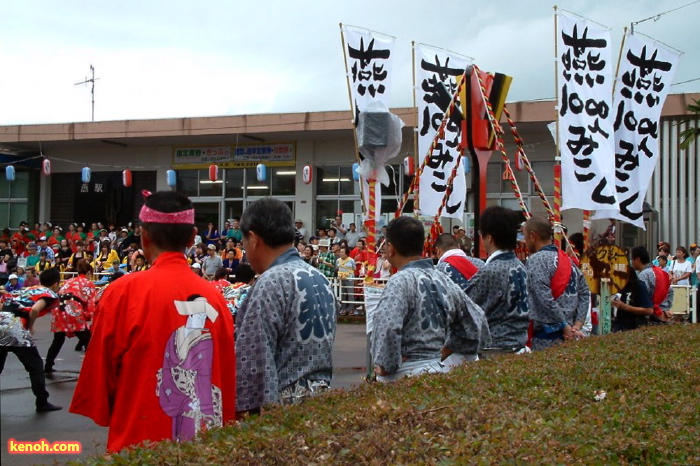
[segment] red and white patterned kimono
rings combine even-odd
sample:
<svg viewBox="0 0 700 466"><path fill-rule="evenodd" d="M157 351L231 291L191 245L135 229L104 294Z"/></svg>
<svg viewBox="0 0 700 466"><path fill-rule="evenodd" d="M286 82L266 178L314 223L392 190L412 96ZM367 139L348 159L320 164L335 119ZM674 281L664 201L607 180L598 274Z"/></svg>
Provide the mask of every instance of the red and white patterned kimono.
<svg viewBox="0 0 700 466"><path fill-rule="evenodd" d="M83 275L78 275L77 277L67 280L61 288L58 293L64 306L59 307L52 310L51 332L65 332L67 337L72 338L76 332L87 330L93 315L95 307L96 288L92 281L88 279Z"/></svg>
<svg viewBox="0 0 700 466"><path fill-rule="evenodd" d="M223 294L223 290L227 287L232 285L230 282L224 279L220 279L220 280L213 281L211 282L217 290L218 292Z"/></svg>

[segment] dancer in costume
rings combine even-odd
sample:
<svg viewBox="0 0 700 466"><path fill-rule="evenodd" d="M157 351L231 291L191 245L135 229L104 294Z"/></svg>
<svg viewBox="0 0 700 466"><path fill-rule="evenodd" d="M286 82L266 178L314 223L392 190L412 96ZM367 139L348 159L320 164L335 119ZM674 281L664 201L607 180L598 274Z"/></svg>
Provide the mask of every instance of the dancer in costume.
<svg viewBox="0 0 700 466"><path fill-rule="evenodd" d="M70 411L92 418L98 425L109 426L107 450L116 451L146 441L169 439L180 441L189 440L202 429L222 425L235 419L235 358L233 354L233 326L231 316L222 297L211 284L191 273L183 252L195 237L194 210L188 198L176 192L168 191L151 194L144 191L145 203L140 212L142 249L152 267L139 273L127 275L109 285L98 303L92 337L74 395ZM175 282L177 286L162 286Z"/></svg>

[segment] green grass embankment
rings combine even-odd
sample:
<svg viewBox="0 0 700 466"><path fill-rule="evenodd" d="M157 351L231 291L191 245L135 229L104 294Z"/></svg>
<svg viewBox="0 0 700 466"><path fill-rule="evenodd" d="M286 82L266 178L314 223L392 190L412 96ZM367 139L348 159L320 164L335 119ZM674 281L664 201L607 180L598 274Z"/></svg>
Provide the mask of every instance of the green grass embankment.
<svg viewBox="0 0 700 466"><path fill-rule="evenodd" d="M391 385L368 384L353 390L335 392L293 407L275 407L237 425L207 433L196 442L177 444L166 442L108 457L91 458L91 462L106 464L434 464L628 464L700 464L700 326L674 325L587 339L528 356L508 356L465 366L447 374L407 379ZM595 401L596 391L606 391L603 401Z"/></svg>

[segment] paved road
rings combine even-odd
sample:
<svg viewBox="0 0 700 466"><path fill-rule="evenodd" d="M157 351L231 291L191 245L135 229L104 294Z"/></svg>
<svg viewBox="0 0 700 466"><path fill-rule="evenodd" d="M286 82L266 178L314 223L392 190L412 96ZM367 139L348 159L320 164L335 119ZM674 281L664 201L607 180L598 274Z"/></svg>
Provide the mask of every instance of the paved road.
<svg viewBox="0 0 700 466"><path fill-rule="evenodd" d="M91 454L104 452L108 429L96 425L88 418L72 414L67 411L74 389L84 354L73 350L77 339L67 339L55 366L57 372L46 382L51 402L64 407L62 411L47 413L36 413L27 373L14 355L10 354L0 381L0 441L1 445L0 461L4 466L52 463L84 458ZM334 351L335 376L333 382L333 388L346 389L360 384L366 371L366 341L364 324L340 324L338 330ZM7 447L9 439L28 441L46 440L52 442L63 440L80 441L84 451L79 455L10 455ZM50 319L47 315L37 321L35 338L40 352L44 357L51 342Z"/></svg>

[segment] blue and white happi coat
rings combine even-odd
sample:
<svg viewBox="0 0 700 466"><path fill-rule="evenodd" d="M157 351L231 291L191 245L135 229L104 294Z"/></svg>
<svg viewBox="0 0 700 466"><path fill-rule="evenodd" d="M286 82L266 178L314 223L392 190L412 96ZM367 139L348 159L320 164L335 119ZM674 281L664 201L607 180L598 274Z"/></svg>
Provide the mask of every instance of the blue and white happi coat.
<svg viewBox="0 0 700 466"><path fill-rule="evenodd" d="M328 281L318 270L304 262L295 248L291 248L276 259L268 270L258 278L238 312L235 344L237 364L237 411L253 410L274 402L292 403L329 387L332 376L332 352L339 306Z"/></svg>
<svg viewBox="0 0 700 466"><path fill-rule="evenodd" d="M472 300L483 309L488 322L492 340L492 348L508 350L524 347L527 341L527 331L529 324L527 273L525 268L513 251L498 251L493 253L487 262L472 278L467 288L467 293Z"/></svg>
<svg viewBox="0 0 700 466"><path fill-rule="evenodd" d="M484 314L450 278L435 269L430 258L410 262L389 278L378 303L371 340L371 350L375 364L381 366L389 374L395 373L404 362L439 360L443 346L461 355L474 355L490 343L490 335Z"/></svg>
<svg viewBox="0 0 700 466"><path fill-rule="evenodd" d="M466 292L469 281L464 275L451 264L444 260L445 256L453 251L456 253L450 254L461 257L470 262L478 269L479 269L486 264L480 259L468 256L460 250L451 250L442 257L436 266L437 270L447 275Z"/></svg>
<svg viewBox="0 0 700 466"><path fill-rule="evenodd" d="M555 300L552 294L551 281L558 268L558 253L555 245L547 245L529 257L527 261L530 314L533 321L536 340L538 334L557 332L567 325L573 326L577 322L585 322L590 304L590 291L584 276L577 266L571 261L571 276L563 294ZM533 349L539 349L536 344L533 339Z"/></svg>

